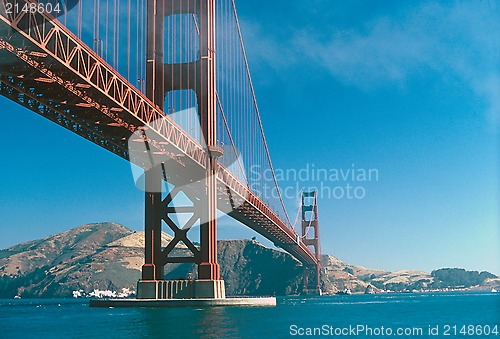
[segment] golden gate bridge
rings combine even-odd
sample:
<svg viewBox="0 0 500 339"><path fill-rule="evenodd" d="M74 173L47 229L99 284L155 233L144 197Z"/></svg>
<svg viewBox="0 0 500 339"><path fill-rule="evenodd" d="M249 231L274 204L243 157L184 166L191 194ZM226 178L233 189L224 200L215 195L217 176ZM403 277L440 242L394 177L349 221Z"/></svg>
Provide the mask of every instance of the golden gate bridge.
<svg viewBox="0 0 500 339"><path fill-rule="evenodd" d="M297 220L292 225L279 189L266 140L248 65L234 0L0 0L0 94L144 169L146 246L142 277L138 284L138 298L149 299L194 298L225 298L224 284L217 261L217 210L225 213L263 236L298 259L304 266L304 292L320 293L320 250L316 192L303 192ZM164 264L192 262L198 265L197 280L184 282L164 280ZM161 231L165 224L174 232L174 238L165 248L161 248ZM184 257L169 256L180 241L189 248L191 255ZM194 226L200 226L200 239L198 247L188 238L188 231ZM262 176L248 175L256 170L272 172L271 184ZM179 222L181 213L189 216L184 224ZM295 230L300 215L301 235ZM170 189L164 190L164 182L168 182Z"/></svg>

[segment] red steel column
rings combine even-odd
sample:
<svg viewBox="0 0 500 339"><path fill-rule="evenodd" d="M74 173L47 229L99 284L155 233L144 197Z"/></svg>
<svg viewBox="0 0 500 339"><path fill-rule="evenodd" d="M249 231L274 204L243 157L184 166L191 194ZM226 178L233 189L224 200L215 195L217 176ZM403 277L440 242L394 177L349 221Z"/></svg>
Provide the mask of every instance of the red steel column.
<svg viewBox="0 0 500 339"><path fill-rule="evenodd" d="M220 268L217 262L217 188L216 176L217 158L211 154L210 150L214 149L216 145L216 97L215 92L216 88L215 63L215 0L200 0L198 13L200 26L200 50L201 58L199 62L199 71L200 81L198 95L198 104L201 127L207 146L206 169L206 201L203 205L202 222L200 229L201 262L198 267L198 279L220 280Z"/></svg>
<svg viewBox="0 0 500 339"><path fill-rule="evenodd" d="M145 171L145 262L142 268L142 280L160 280L164 279L164 266L160 264L161 248L162 219L161 215L162 205L162 194L161 192L163 175L161 165L151 163L152 168ZM163 9L163 0L147 0L147 53L146 76L146 95L155 105L162 109L164 104L163 55L163 17L161 12Z"/></svg>
<svg viewBox="0 0 500 339"><path fill-rule="evenodd" d="M162 195L161 191L162 181L162 171L161 166L156 166L145 172L146 189L145 196L145 262L142 268L142 280L160 280L164 279L164 266L159 263L161 254L161 227Z"/></svg>
<svg viewBox="0 0 500 339"><path fill-rule="evenodd" d="M146 76L146 96L161 110L163 110L165 93L164 76L164 0L147 0L147 53Z"/></svg>

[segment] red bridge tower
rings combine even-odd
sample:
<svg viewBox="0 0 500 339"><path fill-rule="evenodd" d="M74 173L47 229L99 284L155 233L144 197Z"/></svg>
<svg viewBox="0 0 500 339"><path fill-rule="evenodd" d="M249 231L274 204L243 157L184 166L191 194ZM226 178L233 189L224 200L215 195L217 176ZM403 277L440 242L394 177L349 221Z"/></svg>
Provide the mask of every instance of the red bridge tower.
<svg viewBox="0 0 500 339"><path fill-rule="evenodd" d="M317 260L318 264L313 267L309 266L304 269L304 278L303 293L308 294L321 295L321 280L320 276L321 270L321 254L319 238L318 206L317 203L317 191L315 190L310 192L302 192L301 201L302 229L302 240L306 246L313 247L313 251Z"/></svg>

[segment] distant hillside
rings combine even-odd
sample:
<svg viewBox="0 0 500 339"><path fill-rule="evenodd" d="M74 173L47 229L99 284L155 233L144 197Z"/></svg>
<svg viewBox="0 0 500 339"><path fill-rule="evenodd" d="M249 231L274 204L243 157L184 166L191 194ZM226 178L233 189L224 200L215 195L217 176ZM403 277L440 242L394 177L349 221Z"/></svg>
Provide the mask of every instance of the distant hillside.
<svg viewBox="0 0 500 339"><path fill-rule="evenodd" d="M119 291L123 288L135 290L143 261L144 232L135 232L117 223L99 223L85 225L38 240L22 243L4 250L0 250L0 298L11 298L18 294L24 297L72 297L72 291L79 290L89 293L95 289ZM268 248L255 241L245 240L227 240L218 242L219 260L228 295L277 295L298 294L302 289L302 268L300 263L287 253ZM398 291L448 286L451 282L443 279L445 272L441 270L435 271L431 274L424 272L410 271L388 272L349 265L330 255L324 255L322 259L322 288L324 293L331 294L348 289L354 293L358 292L387 290ZM165 266L167 279L187 278L196 276L196 266L192 264L174 264ZM482 284L484 288L500 288L500 279L484 272L476 274L472 273L470 282ZM176 247L174 255L185 254L189 252L184 245ZM163 247L171 240L171 236L163 234L162 241ZM479 277L483 280L472 280Z"/></svg>
<svg viewBox="0 0 500 339"><path fill-rule="evenodd" d="M120 256L115 249L106 245L134 233L129 228L113 223L85 225L38 240L23 243L4 250L0 251L0 297L10 297L19 293L24 296L43 297L70 296L73 289L91 290L95 288L115 288L128 285L131 279L136 279L136 270L130 269L119 263ZM138 256L143 256L139 253L134 253Z"/></svg>
<svg viewBox="0 0 500 339"><path fill-rule="evenodd" d="M464 269L456 268L445 268L437 270L431 272L432 277L434 278L434 282L433 286L437 288L448 287L469 287L483 284L486 280L499 278L498 277L488 272L468 271Z"/></svg>
<svg viewBox="0 0 500 339"><path fill-rule="evenodd" d="M24 297L71 297L74 290L93 291L93 289L119 291L123 288L134 290L141 273L141 267L143 263L144 232L135 232L117 223L101 223L85 225L41 239L20 244L4 250L0 250L0 298L11 298L18 294ZM298 292L301 279L301 264L288 254L267 248L254 241L244 240L219 241L219 253L222 275L226 282L227 293L237 295L289 294ZM172 264L165 267L166 278L185 278L195 276L196 268L194 264ZM188 254L188 250L183 244L176 247L174 255ZM172 237L164 232L162 241L164 247Z"/></svg>
<svg viewBox="0 0 500 339"><path fill-rule="evenodd" d="M359 266L350 265L330 255L324 255L322 263L324 270L322 277L324 290L333 293L347 289L354 293L364 293L370 286L375 292L385 290L395 291L412 290L426 282L428 283L432 282L432 277L426 272L404 270L404 271L391 272L379 270L374 270Z"/></svg>

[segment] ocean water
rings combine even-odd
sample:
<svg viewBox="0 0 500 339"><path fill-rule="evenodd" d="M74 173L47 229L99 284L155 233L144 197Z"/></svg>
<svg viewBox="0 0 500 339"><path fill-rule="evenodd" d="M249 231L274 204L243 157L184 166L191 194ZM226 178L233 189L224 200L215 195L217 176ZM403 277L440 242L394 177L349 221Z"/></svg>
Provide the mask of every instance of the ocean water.
<svg viewBox="0 0 500 339"><path fill-rule="evenodd" d="M304 297L279 297L277 307L239 307L158 309L138 308L133 309L113 308L102 309L89 307L87 299L34 299L0 300L0 338L141 338L145 337L160 338L279 338L302 337L395 337L431 338L442 337L485 337L500 338L500 297L500 293L429 293L425 294L401 294Z"/></svg>

